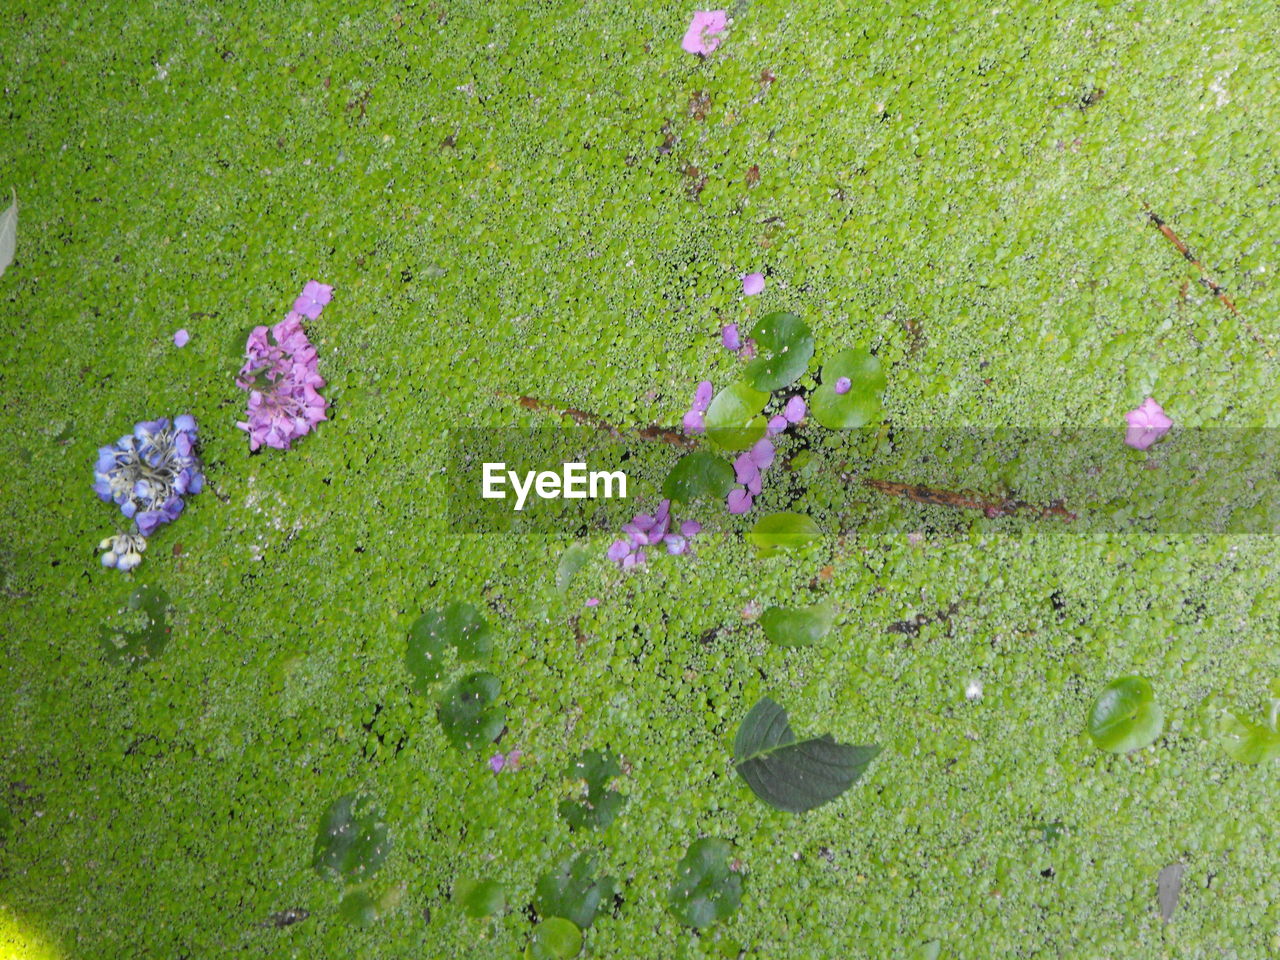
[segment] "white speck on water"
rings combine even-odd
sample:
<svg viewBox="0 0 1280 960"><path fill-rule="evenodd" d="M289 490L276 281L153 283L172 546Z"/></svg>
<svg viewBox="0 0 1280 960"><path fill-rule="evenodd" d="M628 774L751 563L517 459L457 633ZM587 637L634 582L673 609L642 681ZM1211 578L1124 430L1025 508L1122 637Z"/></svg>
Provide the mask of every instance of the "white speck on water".
<svg viewBox="0 0 1280 960"><path fill-rule="evenodd" d="M976 679L971 679L965 687L965 695L966 699L972 701L981 699L983 692L983 685L981 681Z"/></svg>

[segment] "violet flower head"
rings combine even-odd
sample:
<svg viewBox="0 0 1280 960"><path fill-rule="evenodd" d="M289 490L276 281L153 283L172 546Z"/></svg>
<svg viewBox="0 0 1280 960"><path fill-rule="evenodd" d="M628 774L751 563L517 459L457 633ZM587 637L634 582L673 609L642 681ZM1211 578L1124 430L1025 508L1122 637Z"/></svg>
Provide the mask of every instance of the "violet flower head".
<svg viewBox="0 0 1280 960"><path fill-rule="evenodd" d="M324 307L332 300L332 286L323 284L313 280L306 283L301 293L295 301L293 311L313 320L319 317Z"/></svg>
<svg viewBox="0 0 1280 960"><path fill-rule="evenodd" d="M1148 397L1139 407L1124 414L1128 425L1124 443L1138 450L1146 450L1172 429L1173 422L1154 398Z"/></svg>
<svg viewBox="0 0 1280 960"><path fill-rule="evenodd" d="M742 291L745 296L754 296L760 294L765 288L765 278L763 274L758 272L743 274L742 281Z"/></svg>
<svg viewBox="0 0 1280 960"><path fill-rule="evenodd" d="M255 451L264 445L279 449L289 449L293 441L309 432L319 422L326 420L327 401L317 392L326 383L317 372L317 354L302 327L300 315L293 311L271 329L261 325L250 333L246 346L247 359L237 379L237 385L249 392L247 420L236 425L250 434L250 451Z"/></svg>
<svg viewBox="0 0 1280 960"><path fill-rule="evenodd" d="M728 20L727 11L723 10L714 11L696 11L682 40L682 49L687 52L702 55L710 54L718 47L722 39L719 35L726 29Z"/></svg>
<svg viewBox="0 0 1280 960"><path fill-rule="evenodd" d="M185 508L184 496L202 491L204 478L196 451L197 424L192 416L185 414L172 419L166 418L136 424L133 432L111 445L100 447L95 465L93 489L103 501L116 503L125 518L133 521L134 530L103 541L101 545L103 565L123 570L130 570L139 563L148 538L161 526L177 518Z"/></svg>
<svg viewBox="0 0 1280 960"><path fill-rule="evenodd" d="M670 554L681 554L687 552L689 539L702 528L696 521L686 521L679 525L679 533L670 532L674 521L670 514L670 500L663 499L653 514L636 514L630 522L621 526L625 537L611 542L605 556L624 570L643 564L648 560L645 547L663 545Z"/></svg>

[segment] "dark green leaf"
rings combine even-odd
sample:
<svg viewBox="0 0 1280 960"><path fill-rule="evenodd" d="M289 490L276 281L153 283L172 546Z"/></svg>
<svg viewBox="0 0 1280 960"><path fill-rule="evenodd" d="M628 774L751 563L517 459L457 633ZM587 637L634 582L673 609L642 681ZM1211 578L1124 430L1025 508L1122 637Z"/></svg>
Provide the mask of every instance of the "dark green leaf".
<svg viewBox="0 0 1280 960"><path fill-rule="evenodd" d="M167 612L171 602L163 588L143 585L134 590L128 599L127 608L142 623L137 631L100 629L100 645L110 663L134 669L159 657L168 643L171 629L167 624Z"/></svg>
<svg viewBox="0 0 1280 960"><path fill-rule="evenodd" d="M880 361L864 348L842 350L823 367L822 382L812 395L810 409L818 423L828 428L841 430L862 427L877 421L881 414L881 397L886 385L886 379ZM835 393L835 383L843 376L851 380L851 389L843 395Z"/></svg>
<svg viewBox="0 0 1280 960"><path fill-rule="evenodd" d="M535 886L534 906L540 916L568 918L580 929L589 929L603 902L612 899L618 889L614 878L607 876L596 879L591 876L594 869L594 857L584 853L563 861L551 872L540 877Z"/></svg>
<svg viewBox="0 0 1280 960"><path fill-rule="evenodd" d="M760 799L779 809L797 813L806 811L837 798L862 776L871 760L881 751L879 746L859 746L836 743L829 735L797 742L784 708L767 697L757 703L743 720L735 740L734 754L737 771Z"/></svg>
<svg viewBox="0 0 1280 960"><path fill-rule="evenodd" d="M492 647L491 631L487 623L475 607L466 603L454 602L442 610L430 610L417 619L410 628L406 653L406 666L414 680L414 688L421 693L429 693L432 684L444 676L446 646L453 646L461 660L475 660L487 657Z"/></svg>
<svg viewBox="0 0 1280 960"><path fill-rule="evenodd" d="M492 742L500 734L505 723L505 710L495 702L501 690L500 681L492 673L482 672L469 675L458 680L445 691L438 704L438 719L447 737L460 750L471 750Z"/></svg>
<svg viewBox="0 0 1280 960"><path fill-rule="evenodd" d="M1163 713L1155 698L1150 682L1139 676L1119 677L1106 686L1092 705L1087 722L1088 733L1099 748L1115 753L1125 753L1150 745L1160 735L1163 725Z"/></svg>
<svg viewBox="0 0 1280 960"><path fill-rule="evenodd" d="M626 797L618 792L607 788L609 781L621 773L621 768L616 758L609 752L592 750L584 753L570 768L567 775L571 778L585 780L587 791L585 799L578 801L565 799L559 806L559 812L574 829L592 828L603 829L611 823L626 802Z"/></svg>
<svg viewBox="0 0 1280 960"><path fill-rule="evenodd" d="M350 878L356 878L374 873L378 869L389 853L391 845L386 824L381 820L381 811L367 799L353 792L337 799L328 807L321 819L313 851L312 866L321 873L329 872Z"/></svg>
<svg viewBox="0 0 1280 960"><path fill-rule="evenodd" d="M749 334L756 344L758 355L745 367L744 378L756 390L770 392L789 385L805 373L814 352L814 341L810 329L797 315L778 311L762 317Z"/></svg>
<svg viewBox="0 0 1280 960"><path fill-rule="evenodd" d="M747 449L765 435L766 421L761 412L768 400L768 394L756 390L744 383L734 383L724 389L712 400L704 420L707 436L712 442L725 449L732 450Z"/></svg>
<svg viewBox="0 0 1280 960"><path fill-rule="evenodd" d="M743 877L731 868L732 846L727 840L716 838L704 838L694 842L677 865L675 878L668 895L669 908L675 917L686 926L703 929L727 918L737 910L740 904L743 890Z"/></svg>
<svg viewBox="0 0 1280 960"><path fill-rule="evenodd" d="M377 919L377 907L371 896L363 890L357 889L346 892L341 899L339 906L339 913L348 922L354 925L364 927L373 925Z"/></svg>
<svg viewBox="0 0 1280 960"><path fill-rule="evenodd" d="M767 638L779 646L805 646L813 644L822 639L833 625L835 612L830 603L820 603L808 607L796 608L769 607L759 618Z"/></svg>
<svg viewBox="0 0 1280 960"><path fill-rule="evenodd" d="M733 467L722 458L705 451L689 453L680 459L664 481L663 488L664 497L686 504L703 497L711 499L723 499L733 487L735 478Z"/></svg>

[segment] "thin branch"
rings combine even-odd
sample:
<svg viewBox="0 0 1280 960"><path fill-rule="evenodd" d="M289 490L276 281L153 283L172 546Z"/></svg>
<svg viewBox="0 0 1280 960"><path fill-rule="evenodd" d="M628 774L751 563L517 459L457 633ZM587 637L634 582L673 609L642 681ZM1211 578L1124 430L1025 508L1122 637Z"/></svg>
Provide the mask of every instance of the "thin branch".
<svg viewBox="0 0 1280 960"><path fill-rule="evenodd" d="M577 424L598 430L618 439L623 439L624 432L597 415L580 409L559 406L534 397L521 395L516 398L520 406L533 411L551 413L568 418ZM698 444L693 438L687 437L678 431L668 428L654 425L631 431L634 435L644 440L661 442L683 449L695 449ZM499 396L511 396L500 391Z"/></svg>
<svg viewBox="0 0 1280 960"><path fill-rule="evenodd" d="M1200 283L1207 289L1235 316L1239 319L1252 338L1263 344L1265 340L1240 314L1237 308L1222 286L1215 281L1201 262L1165 221L1152 210L1144 200L1143 205L1151 222L1169 241L1182 256L1198 270Z"/></svg>
<svg viewBox="0 0 1280 960"><path fill-rule="evenodd" d="M979 511L989 518L1025 514L1044 519L1056 517L1068 522L1076 520L1077 515L1058 502L1043 506L1012 499L991 499L969 490L953 491L916 484L902 483L863 477L863 484L888 495L898 496L921 504Z"/></svg>

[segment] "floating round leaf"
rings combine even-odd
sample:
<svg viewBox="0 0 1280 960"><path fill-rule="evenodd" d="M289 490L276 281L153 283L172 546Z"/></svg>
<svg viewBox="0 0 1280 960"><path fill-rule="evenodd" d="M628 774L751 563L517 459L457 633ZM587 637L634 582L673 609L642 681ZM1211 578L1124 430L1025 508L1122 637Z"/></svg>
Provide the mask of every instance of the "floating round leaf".
<svg viewBox="0 0 1280 960"><path fill-rule="evenodd" d="M865 348L843 350L823 366L821 383L812 395L810 407L812 415L822 426L838 430L858 428L876 422L881 414L881 397L886 385L886 380L880 361ZM851 381L846 392L838 393L835 386L843 377Z"/></svg>
<svg viewBox="0 0 1280 960"><path fill-rule="evenodd" d="M677 865L675 878L668 895L668 905L674 916L684 925L703 930L731 916L740 906L743 889L743 877L731 868L732 846L727 840L716 838L703 838L694 842Z"/></svg>
<svg viewBox="0 0 1280 960"><path fill-rule="evenodd" d="M796 314L777 312L763 316L748 335L756 344L759 355L746 366L744 376L749 385L760 391L769 392L780 389L792 383L806 372L814 351L814 339L808 326Z"/></svg>
<svg viewBox="0 0 1280 960"><path fill-rule="evenodd" d="M1126 676L1114 680L1104 688L1095 701L1089 713L1087 724L1089 734L1099 748L1116 753L1125 753L1147 746L1157 739L1163 727L1163 711L1155 700L1152 685L1144 677Z"/></svg>
<svg viewBox="0 0 1280 960"><path fill-rule="evenodd" d="M321 819L313 851L312 865L316 870L353 878L372 874L378 869L390 851L391 842L380 810L367 798L353 792L336 799L327 809Z"/></svg>
<svg viewBox="0 0 1280 960"><path fill-rule="evenodd" d="M762 517L747 535L748 541L755 547L761 557L771 556L780 551L798 549L810 544L820 536L821 532L815 521L806 515L789 512L781 512Z"/></svg>
<svg viewBox="0 0 1280 960"><path fill-rule="evenodd" d="M567 960L576 956L581 952L583 941L582 933L572 922L564 918L552 916L545 919L536 927L525 953L527 960Z"/></svg>
<svg viewBox="0 0 1280 960"><path fill-rule="evenodd" d="M734 472L732 467L725 459L705 451L698 451L683 456L676 464L663 483L663 496L674 501L688 503L700 498L723 499L734 485Z"/></svg>
<svg viewBox="0 0 1280 960"><path fill-rule="evenodd" d="M504 888L499 882L492 880L463 880L455 887L454 896L467 914L472 917L479 918L500 914L506 910L506 896Z"/></svg>
<svg viewBox="0 0 1280 960"><path fill-rule="evenodd" d="M621 773L621 768L616 758L610 752L591 750L586 752L571 765L568 775L571 779L580 779L586 781L587 791L583 800L563 800L559 806L559 812L574 829L590 828L603 829L611 823L626 802L626 798L622 793L607 788L609 781Z"/></svg>
<svg viewBox="0 0 1280 960"><path fill-rule="evenodd" d="M406 652L406 666L414 680L413 688L422 693L429 693L432 684L441 679L445 672L445 648L453 645L460 659L473 660L487 658L492 646L491 630L475 606L455 601L442 610L429 610L411 625Z"/></svg>
<svg viewBox="0 0 1280 960"><path fill-rule="evenodd" d="M829 631L834 621L835 610L829 603L820 603L808 607L794 608L769 607L759 618L767 638L773 643L782 646L807 646L821 640Z"/></svg>
<svg viewBox="0 0 1280 960"><path fill-rule="evenodd" d="M339 912L343 919L357 926L367 927L375 923L378 916L376 904L367 892L358 889L345 892L339 904Z"/></svg>
<svg viewBox="0 0 1280 960"><path fill-rule="evenodd" d="M500 692L501 684L497 677L487 671L468 675L458 680L445 691L438 705L438 719L448 739L460 750L471 750L492 742L501 732L505 722L504 709L495 703Z"/></svg>
<svg viewBox="0 0 1280 960"><path fill-rule="evenodd" d="M739 382L726 387L713 399L705 417L705 427L708 438L720 447L730 450L741 450L749 448L765 434L766 422L761 412L768 400L768 394L754 389L747 384Z"/></svg>

